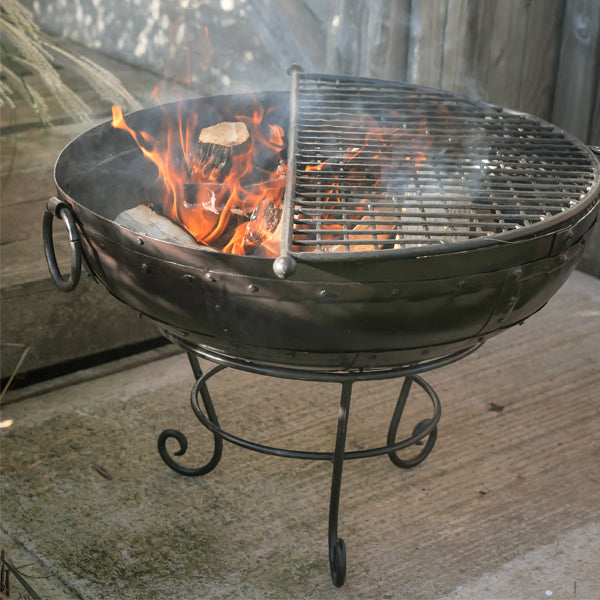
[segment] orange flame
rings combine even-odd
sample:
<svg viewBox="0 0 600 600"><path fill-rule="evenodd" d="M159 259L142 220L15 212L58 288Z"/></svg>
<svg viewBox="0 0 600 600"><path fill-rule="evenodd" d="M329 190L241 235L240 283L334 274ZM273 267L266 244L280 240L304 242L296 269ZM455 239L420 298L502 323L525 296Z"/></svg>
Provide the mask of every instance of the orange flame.
<svg viewBox="0 0 600 600"><path fill-rule="evenodd" d="M273 239L276 234L285 183L285 169L278 156L284 145L284 131L279 125L268 123L263 107L257 104L252 116L238 115L235 119L246 123L250 136L249 148L242 153L232 155L229 171L225 175L217 168L208 173L190 167L199 152L197 138L197 116L186 115L186 121L179 115L175 119L165 111L162 130L156 140L144 131L136 131L127 124L119 107L113 106L113 127L124 130L130 134L146 158L154 163L158 171L157 179L164 188L161 211L164 215L185 228L200 244L211 245L229 253L244 254L254 253L263 245L269 248L258 254L277 256L279 251L278 243ZM257 156L266 154L275 157L275 167L271 170L258 166ZM270 218L266 219L267 206L271 207Z"/></svg>

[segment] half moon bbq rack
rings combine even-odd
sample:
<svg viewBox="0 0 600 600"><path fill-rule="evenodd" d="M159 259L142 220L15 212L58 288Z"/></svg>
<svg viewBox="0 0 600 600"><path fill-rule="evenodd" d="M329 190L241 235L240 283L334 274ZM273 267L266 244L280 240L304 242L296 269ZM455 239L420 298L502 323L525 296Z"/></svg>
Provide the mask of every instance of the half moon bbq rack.
<svg viewBox="0 0 600 600"><path fill-rule="evenodd" d="M170 468L185 476L201 476L213 470L220 461L224 440L261 453L303 460L324 460L333 463L329 512L329 561L333 585L342 586L346 575L345 545L337 531L344 460L386 455L399 468L413 468L427 457L435 444L441 409L439 397L420 375L468 356L493 335L535 313L568 277L582 253L585 241L597 217L600 192L600 166L590 150L565 132L539 119L441 91L377 80L306 74L293 67L289 107L287 175L282 215L281 253L275 260L227 256L213 251L184 249L127 231L111 221L120 208L104 213L104 186L90 186L71 165L90 149L90 164L109 164L110 153L129 157L141 182L144 163L136 148L128 147L109 126L76 140L59 159L55 173L59 198L50 199L44 218L44 244L52 278L63 292L76 287L82 262L116 296L155 322L162 334L187 351L195 378L190 405L199 422L213 434L213 456L197 469L181 465L176 459L186 453L189 443L182 432L169 428L158 436L158 453ZM342 385L334 450L308 452L257 444L222 429L207 383L228 367L260 375L302 381L332 382ZM345 444L353 385L357 382L403 378L383 446L348 452ZM398 428L410 394L418 386L431 401L431 415L414 424L411 436L397 441ZM69 278L61 276L52 247L52 217L65 220L73 254ZM399 451L418 445L412 458L400 458ZM204 374L198 357L217 364ZM179 447L172 456L166 444L174 440ZM117 187L109 174L110 198ZM250 328L260 340L244 337ZM91 171L95 180L102 182L101 172ZM105 137L110 150L102 150ZM135 191L144 186L134 180Z"/></svg>

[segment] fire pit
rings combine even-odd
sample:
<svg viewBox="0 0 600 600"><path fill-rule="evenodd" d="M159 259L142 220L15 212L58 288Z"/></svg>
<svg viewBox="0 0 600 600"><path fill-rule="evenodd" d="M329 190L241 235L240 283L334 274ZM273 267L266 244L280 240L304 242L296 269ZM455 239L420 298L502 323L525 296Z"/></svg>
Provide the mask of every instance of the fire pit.
<svg viewBox="0 0 600 600"><path fill-rule="evenodd" d="M441 91L387 81L308 74L292 68L292 92L210 97L143 110L123 118L117 110L112 121L86 132L65 148L54 169L58 197L49 200L44 218L45 249L53 280L66 292L77 286L81 262L113 295L153 321L164 336L187 350L196 379L190 399L197 418L214 434L214 453L206 465L196 469L181 466L166 450L169 438L179 442L178 457L187 451L187 440L181 432L167 429L159 436L159 452L168 465L184 475L202 475L213 469L220 459L223 439L256 451L295 458L333 461L329 532L331 574L335 586L344 584L345 552L337 527L343 460L387 454L395 465L406 469L420 463L434 446L441 410L439 398L419 373L456 361L475 350L488 338L534 314L556 292L576 266L599 210L600 167L591 150L563 131L540 119ZM206 383L226 366L290 379L338 382L342 387L336 444L333 452L301 452L256 444L221 429ZM357 452L344 451L353 382L404 376L384 446ZM397 442L396 433L412 385L417 384L432 402L432 415L416 424L411 437ZM71 236L72 272L63 279L54 256L51 228L54 215L64 220ZM426 440L419 453L409 460L398 457L398 451ZM218 363L214 369L203 375L197 357Z"/></svg>

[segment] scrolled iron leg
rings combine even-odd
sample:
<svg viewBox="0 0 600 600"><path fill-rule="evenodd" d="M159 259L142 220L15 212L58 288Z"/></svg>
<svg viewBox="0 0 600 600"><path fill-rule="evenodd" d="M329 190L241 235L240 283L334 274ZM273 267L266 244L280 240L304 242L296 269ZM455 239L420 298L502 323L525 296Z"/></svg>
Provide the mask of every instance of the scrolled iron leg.
<svg viewBox="0 0 600 600"><path fill-rule="evenodd" d="M437 438L437 427L431 427L434 419L422 419L413 429L411 438L415 438L414 444L422 444L421 439L427 437L427 441L421 451L414 457L410 459L403 459L399 458L396 452L390 452L388 456L393 464L400 468L408 469L416 466L422 462L430 453L434 446ZM388 446L394 446L398 428L413 382L417 382L425 391L430 397L434 405L436 421L439 420L439 400L431 387L419 377L415 376L409 376L405 378L390 424L388 431L387 442Z"/></svg>
<svg viewBox="0 0 600 600"><path fill-rule="evenodd" d="M333 584L338 588L344 584L346 572L346 560L345 543L338 535L338 528L339 506L342 475L345 453L345 446L352 388L352 382L343 382L342 387L335 448L332 459L333 465L329 518L329 551L330 571Z"/></svg>
<svg viewBox="0 0 600 600"><path fill-rule="evenodd" d="M166 447L167 440L171 438L177 440L180 449L173 454L180 457L186 453L188 445L186 436L180 431L173 429L166 429L159 435L157 443L159 453L164 462L177 473L188 476L199 476L207 474L215 468L221 459L223 447L223 440L217 433L213 431L214 447L212 457L206 464L198 468L184 467L174 460L169 453ZM198 384L204 376L197 357L191 353L187 353L196 381L191 393L191 399L192 407L196 413L195 405L198 401L197 395L199 391L209 420L218 427L219 423L209 391L204 383Z"/></svg>

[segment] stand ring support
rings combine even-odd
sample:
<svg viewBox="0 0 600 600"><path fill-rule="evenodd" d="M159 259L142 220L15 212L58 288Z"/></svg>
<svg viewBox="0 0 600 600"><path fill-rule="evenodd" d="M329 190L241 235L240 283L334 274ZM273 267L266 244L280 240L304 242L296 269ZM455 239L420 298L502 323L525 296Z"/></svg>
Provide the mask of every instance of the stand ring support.
<svg viewBox="0 0 600 600"><path fill-rule="evenodd" d="M315 452L294 450L274 447L253 442L223 430L220 426L213 410L208 410L205 403L206 415L201 407L200 398L204 399L201 390L206 387L206 382L213 376L227 368L222 365L217 365L207 372L193 384L191 395L191 405L195 415L202 424L218 438L250 450L269 455L308 460L325 460L334 461L335 452ZM431 398L434 408L434 413L432 417L421 422L428 421L423 425L417 424L410 438L384 446L365 450L344 452L343 460L365 458L394 453L418 443L424 438L433 434L441 416L441 404L437 395L431 386L419 376L410 376L406 378L400 398L402 408L394 411L388 434L388 441L393 437L400 421L401 413L407 398L411 382L419 384ZM180 443L180 450L175 453L178 457L183 455L187 449L187 443L182 434L171 429L166 429L159 438L175 437ZM178 466L177 470L186 475L202 475L208 473L210 469L202 473L188 473L185 467ZM161 440L159 448L162 457L164 447ZM346 382L342 385L352 386L351 382Z"/></svg>

